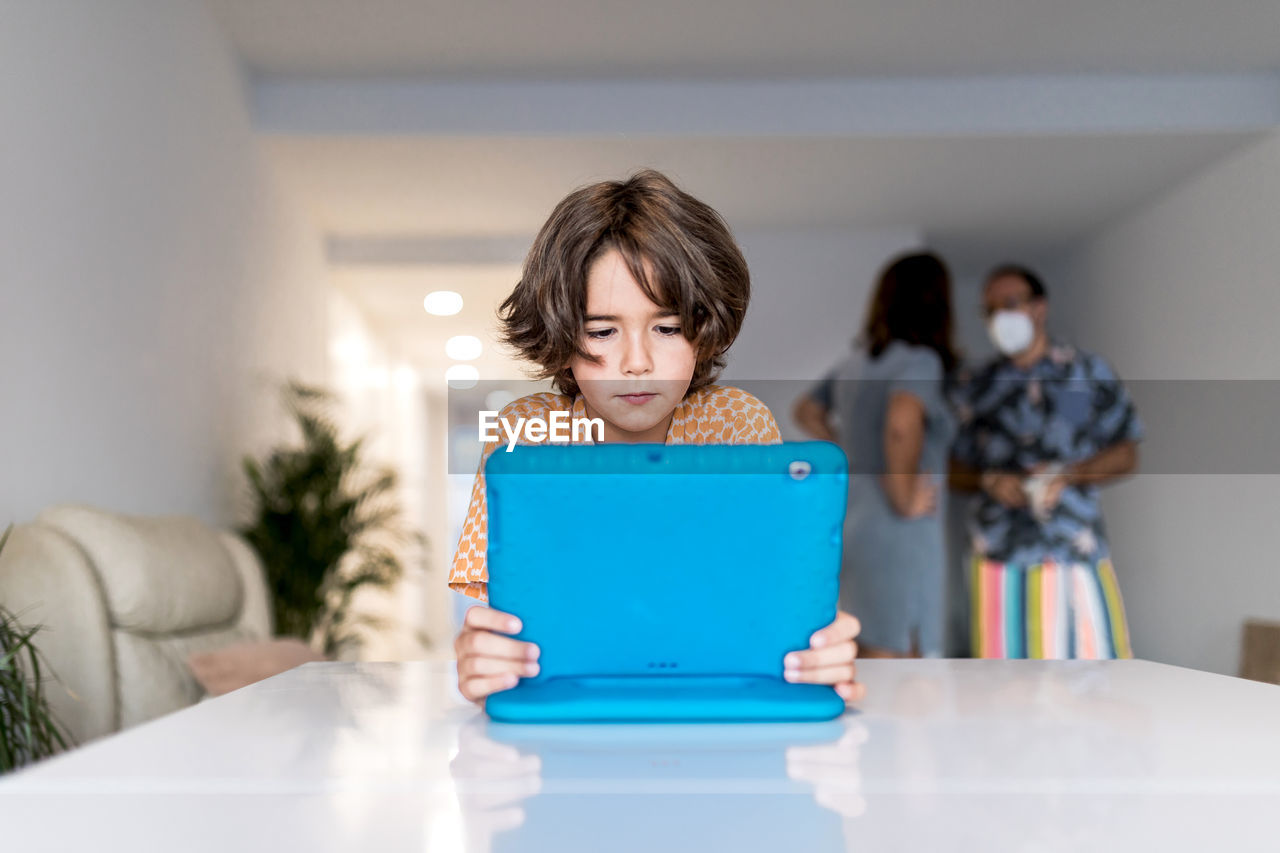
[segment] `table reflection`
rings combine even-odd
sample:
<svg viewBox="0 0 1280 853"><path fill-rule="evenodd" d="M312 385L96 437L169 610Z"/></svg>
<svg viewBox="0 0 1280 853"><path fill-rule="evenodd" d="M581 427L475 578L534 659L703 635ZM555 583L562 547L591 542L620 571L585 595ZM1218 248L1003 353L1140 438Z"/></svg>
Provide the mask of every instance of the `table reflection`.
<svg viewBox="0 0 1280 853"><path fill-rule="evenodd" d="M515 725L475 719L460 729L457 753L450 766L466 830L468 850L507 853L529 850L585 851L616 850L706 849L844 851L843 819L860 816L865 810L858 759L868 731L853 715L837 721L800 724L672 725Z"/></svg>

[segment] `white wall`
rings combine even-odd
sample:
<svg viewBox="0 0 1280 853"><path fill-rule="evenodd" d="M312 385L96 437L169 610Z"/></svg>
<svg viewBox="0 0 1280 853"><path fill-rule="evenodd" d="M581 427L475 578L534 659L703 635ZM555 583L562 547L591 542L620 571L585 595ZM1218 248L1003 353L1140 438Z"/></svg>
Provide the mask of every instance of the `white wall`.
<svg viewBox="0 0 1280 853"><path fill-rule="evenodd" d="M447 570L456 540L450 541L445 497L447 488L443 391L426 382L343 290L335 286L329 292L330 387L339 395L343 437L362 436L365 465L392 468L398 476L397 498L405 527L427 536L426 549L410 545L397 548L406 570L401 585L384 595L367 589L357 601L356 609L385 621L389 628L369 637L360 654L364 659L389 660L451 655L452 624L447 586Z"/></svg>
<svg viewBox="0 0 1280 853"><path fill-rule="evenodd" d="M54 501L85 501L130 512L188 512L212 522L229 522L241 493L238 458L271 438L279 427L274 384L287 375L315 378L324 371L323 264L318 236L292 209L267 176L249 122L241 76L223 36L198 0L114 0L110 3L44 0L5 4L0 49L0 351L0 522L24 520Z"/></svg>
<svg viewBox="0 0 1280 853"><path fill-rule="evenodd" d="M1142 476L1108 490L1104 505L1138 656L1225 673L1237 672L1242 619L1252 616L1280 619L1280 584L1275 533L1280 506L1280 443L1277 439L1277 391L1270 385L1176 380L1280 379L1280 137L1278 133L1208 169L1111 228L1070 256L1054 277L1060 279L1051 310L1056 323L1081 345L1104 354L1133 387L1148 430Z"/></svg>
<svg viewBox="0 0 1280 853"><path fill-rule="evenodd" d="M771 407L786 440L799 440L805 437L791 421L790 411L795 399L810 383L818 380L848 353L861 324L877 274L892 257L904 251L921 247L924 238L917 229L905 227L897 229L814 229L799 231L743 231L736 234L751 269L753 288L751 302L740 337L729 352L729 362L724 375L726 381L748 388Z"/></svg>

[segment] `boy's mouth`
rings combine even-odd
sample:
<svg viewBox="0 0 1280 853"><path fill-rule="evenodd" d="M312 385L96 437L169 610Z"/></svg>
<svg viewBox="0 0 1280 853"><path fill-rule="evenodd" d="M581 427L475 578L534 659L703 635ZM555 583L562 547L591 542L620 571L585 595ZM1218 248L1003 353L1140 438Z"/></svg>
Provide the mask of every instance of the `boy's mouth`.
<svg viewBox="0 0 1280 853"><path fill-rule="evenodd" d="M641 405L659 396L655 393L643 392L641 393L635 393L618 395L620 398L633 405Z"/></svg>

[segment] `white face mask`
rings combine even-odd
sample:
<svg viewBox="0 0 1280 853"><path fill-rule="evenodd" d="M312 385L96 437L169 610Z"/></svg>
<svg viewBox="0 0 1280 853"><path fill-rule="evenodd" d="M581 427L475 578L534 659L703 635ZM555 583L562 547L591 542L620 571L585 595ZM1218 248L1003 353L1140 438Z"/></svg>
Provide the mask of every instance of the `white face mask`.
<svg viewBox="0 0 1280 853"><path fill-rule="evenodd" d="M995 313L991 318L988 325L989 336L998 350L1005 356L1015 356L1027 350L1033 343L1035 336L1034 324L1031 319L1025 312L1012 310L1002 310Z"/></svg>

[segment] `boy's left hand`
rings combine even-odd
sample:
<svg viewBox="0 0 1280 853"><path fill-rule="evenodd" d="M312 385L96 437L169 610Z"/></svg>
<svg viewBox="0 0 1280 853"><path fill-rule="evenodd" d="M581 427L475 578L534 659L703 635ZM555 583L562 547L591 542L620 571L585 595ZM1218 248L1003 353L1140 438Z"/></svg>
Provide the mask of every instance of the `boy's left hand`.
<svg viewBox="0 0 1280 853"><path fill-rule="evenodd" d="M784 659L784 677L788 682L830 684L847 703L859 701L865 694L865 686L856 681L856 665L857 645L854 639L860 633L860 624L856 617L844 612L838 612L835 621L811 635L809 649L788 653Z"/></svg>

